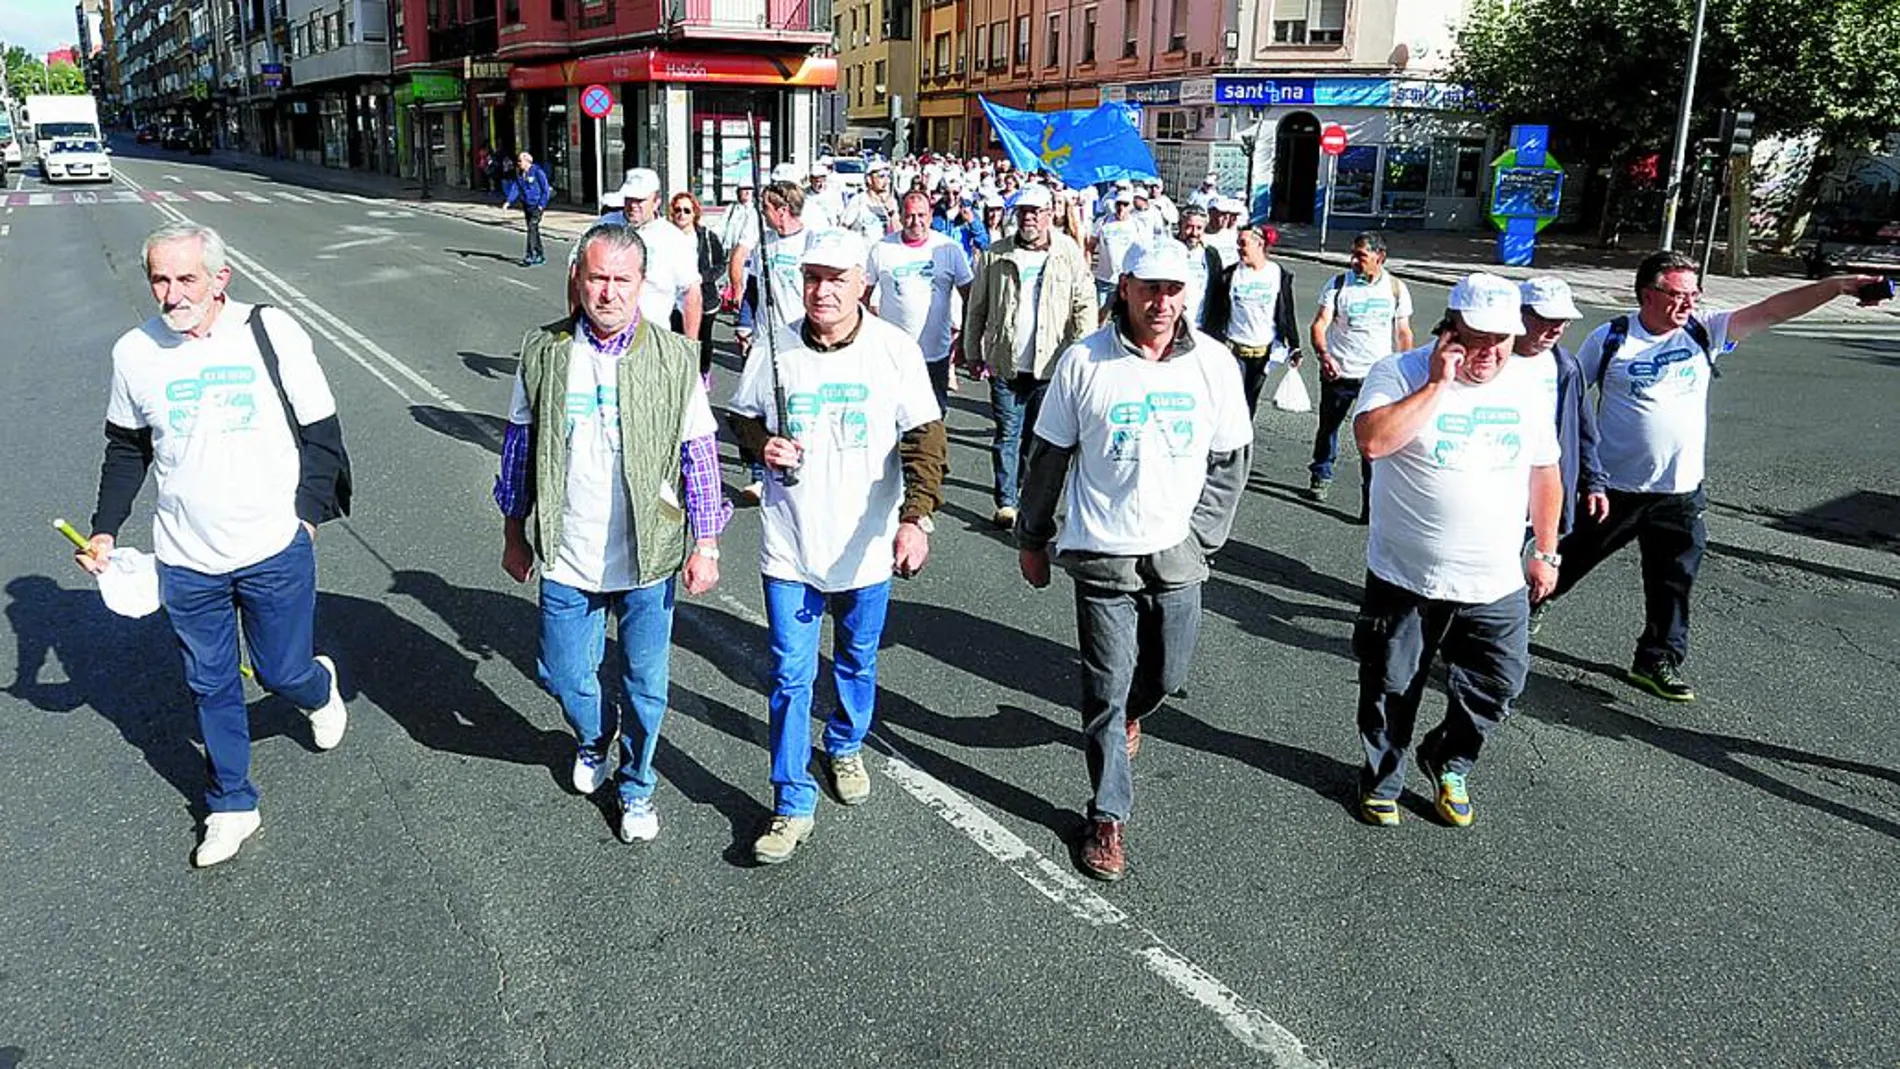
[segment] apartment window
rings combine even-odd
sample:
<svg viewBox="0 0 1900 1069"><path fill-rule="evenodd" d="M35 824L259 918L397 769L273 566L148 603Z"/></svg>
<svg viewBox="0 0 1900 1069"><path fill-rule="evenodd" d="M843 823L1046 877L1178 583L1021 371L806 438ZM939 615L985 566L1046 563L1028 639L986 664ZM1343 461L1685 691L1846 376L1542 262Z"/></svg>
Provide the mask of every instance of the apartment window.
<svg viewBox="0 0 1900 1069"><path fill-rule="evenodd" d="M874 93L873 103L880 104L885 103L887 90L886 73L887 69L885 60L877 60L875 63L873 89Z"/></svg>
<svg viewBox="0 0 1900 1069"><path fill-rule="evenodd" d="M1187 23L1186 0L1171 0L1169 22L1170 27L1169 52L1185 51L1187 38Z"/></svg>
<svg viewBox="0 0 1900 1069"><path fill-rule="evenodd" d="M979 28L973 39L974 55L972 61L974 69L981 70L985 68L987 60L987 35Z"/></svg>
<svg viewBox="0 0 1900 1069"><path fill-rule="evenodd" d="M872 41L872 4L865 3L862 8L861 33L860 45L868 46Z"/></svg>
<svg viewBox="0 0 1900 1069"><path fill-rule="evenodd" d="M1061 33L1061 14L1051 14L1048 19L1045 67L1060 67L1062 53L1060 45Z"/></svg>
<svg viewBox="0 0 1900 1069"><path fill-rule="evenodd" d="M328 42L326 50L342 47L348 42L343 33L342 16L340 12L333 12L326 17L326 38Z"/></svg>
<svg viewBox="0 0 1900 1069"><path fill-rule="evenodd" d="M913 36L913 0L884 0L883 37L890 40L911 40Z"/></svg>
<svg viewBox="0 0 1900 1069"><path fill-rule="evenodd" d="M1003 21L999 20L991 24L990 30L991 42L991 69L1000 69L1006 67L1008 57L1007 26Z"/></svg>
<svg viewBox="0 0 1900 1069"><path fill-rule="evenodd" d="M1138 28L1140 19L1139 0L1124 0L1123 23L1123 41L1122 58L1134 58L1138 53Z"/></svg>
<svg viewBox="0 0 1900 1069"><path fill-rule="evenodd" d="M937 34L933 43L934 65L935 74L941 78L949 72L951 38L949 32Z"/></svg>
<svg viewBox="0 0 1900 1069"><path fill-rule="evenodd" d="M405 23L404 12L406 5L399 1L393 5L393 18L394 46L399 50L406 49Z"/></svg>
<svg viewBox="0 0 1900 1069"><path fill-rule="evenodd" d="M550 19L558 24L566 21L566 0L550 0L549 7Z"/></svg>
<svg viewBox="0 0 1900 1069"><path fill-rule="evenodd" d="M1084 9L1084 26L1081 43L1081 57L1079 62L1083 64L1094 64L1096 57L1096 46L1098 15L1098 8L1092 6Z"/></svg>
<svg viewBox="0 0 1900 1069"><path fill-rule="evenodd" d="M1020 67L1028 65L1030 56L1030 17L1022 16L1017 19L1017 32L1015 54L1015 65Z"/></svg>
<svg viewBox="0 0 1900 1069"><path fill-rule="evenodd" d="M1343 44L1347 0L1275 0L1273 8L1272 39L1277 45Z"/></svg>
<svg viewBox="0 0 1900 1069"><path fill-rule="evenodd" d="M522 21L520 0L506 0L503 9L503 19L505 23L511 25L520 24Z"/></svg>
<svg viewBox="0 0 1900 1069"><path fill-rule="evenodd" d="M840 47L847 50L856 46L858 34L858 10L854 8L850 11L849 35L841 40Z"/></svg>

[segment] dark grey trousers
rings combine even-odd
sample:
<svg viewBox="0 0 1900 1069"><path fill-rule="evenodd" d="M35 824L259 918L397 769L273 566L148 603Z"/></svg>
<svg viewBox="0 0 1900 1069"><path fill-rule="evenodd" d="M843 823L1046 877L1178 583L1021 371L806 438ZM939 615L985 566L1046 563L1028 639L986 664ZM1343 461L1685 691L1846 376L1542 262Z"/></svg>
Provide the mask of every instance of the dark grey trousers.
<svg viewBox="0 0 1900 1069"><path fill-rule="evenodd" d="M1076 583L1077 627L1080 650L1085 751L1093 794L1087 814L1091 820L1127 821L1133 802L1132 776L1125 746L1127 720L1141 718L1159 707L1168 694L1184 685L1196 644L1201 615L1201 584L1166 591L1120 592Z"/></svg>

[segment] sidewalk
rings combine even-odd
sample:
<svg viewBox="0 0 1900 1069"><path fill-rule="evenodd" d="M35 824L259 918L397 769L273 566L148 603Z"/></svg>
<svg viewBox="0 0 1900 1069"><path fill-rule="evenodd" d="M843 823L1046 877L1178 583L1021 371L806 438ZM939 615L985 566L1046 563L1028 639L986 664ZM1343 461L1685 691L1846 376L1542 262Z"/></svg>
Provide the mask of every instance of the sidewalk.
<svg viewBox="0 0 1900 1069"><path fill-rule="evenodd" d="M1633 282L1637 264L1653 250L1641 245L1622 249L1601 249L1577 234L1540 239L1533 268L1510 267L1497 264L1495 235L1487 231L1386 231L1390 266L1401 278L1447 285L1472 272L1487 271L1516 280L1552 273L1568 280L1580 304L1617 308L1634 306ZM1719 248L1703 286L1712 307L1735 308L1807 281L1800 259L1750 251L1751 278L1729 278L1716 270L1722 259ZM1303 225L1279 225L1280 241L1273 253L1278 257L1346 267L1353 230L1349 227L1330 230L1327 253L1318 253L1318 227ZM1869 310L1844 299L1829 303L1804 318L1819 321L1893 324L1900 319L1896 301Z"/></svg>
<svg viewBox="0 0 1900 1069"><path fill-rule="evenodd" d="M336 169L235 151L213 151L208 160L221 167L255 174L279 182L326 191L384 198L401 202L413 209L509 230L526 231L520 208L502 209L502 193L483 193L459 187L431 186L429 199L423 199L419 181L370 172ZM581 235L597 216L569 206L551 206L543 214L542 229L544 236L571 240Z"/></svg>

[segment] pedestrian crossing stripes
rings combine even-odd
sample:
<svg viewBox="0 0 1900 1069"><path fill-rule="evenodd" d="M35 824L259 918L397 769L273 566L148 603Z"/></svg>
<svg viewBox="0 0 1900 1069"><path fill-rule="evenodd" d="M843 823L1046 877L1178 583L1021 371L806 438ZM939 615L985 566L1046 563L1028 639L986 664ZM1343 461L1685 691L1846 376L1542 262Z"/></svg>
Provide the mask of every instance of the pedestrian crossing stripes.
<svg viewBox="0 0 1900 1069"><path fill-rule="evenodd" d="M277 203L349 205L354 204L374 205L384 203L376 198L347 194L323 193L307 190L296 192L274 190L267 194L244 190L221 192L206 190L130 190L119 187L104 187L96 189L0 192L0 207L13 208L114 204L205 202L223 204L235 203L261 205Z"/></svg>

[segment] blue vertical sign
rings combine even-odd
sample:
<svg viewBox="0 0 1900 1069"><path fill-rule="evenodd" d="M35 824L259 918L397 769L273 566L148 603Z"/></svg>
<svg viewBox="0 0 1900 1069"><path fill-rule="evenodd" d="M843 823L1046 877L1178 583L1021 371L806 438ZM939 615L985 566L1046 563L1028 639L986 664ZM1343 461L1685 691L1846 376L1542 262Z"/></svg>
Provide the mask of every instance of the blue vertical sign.
<svg viewBox="0 0 1900 1069"><path fill-rule="evenodd" d="M1539 217L1532 214L1513 212L1505 217L1506 223L1498 238L1499 263L1510 266L1530 266L1534 258L1537 231L1541 228ZM1549 127L1541 125L1520 125L1512 127L1511 138L1516 168L1545 169L1549 137Z"/></svg>

